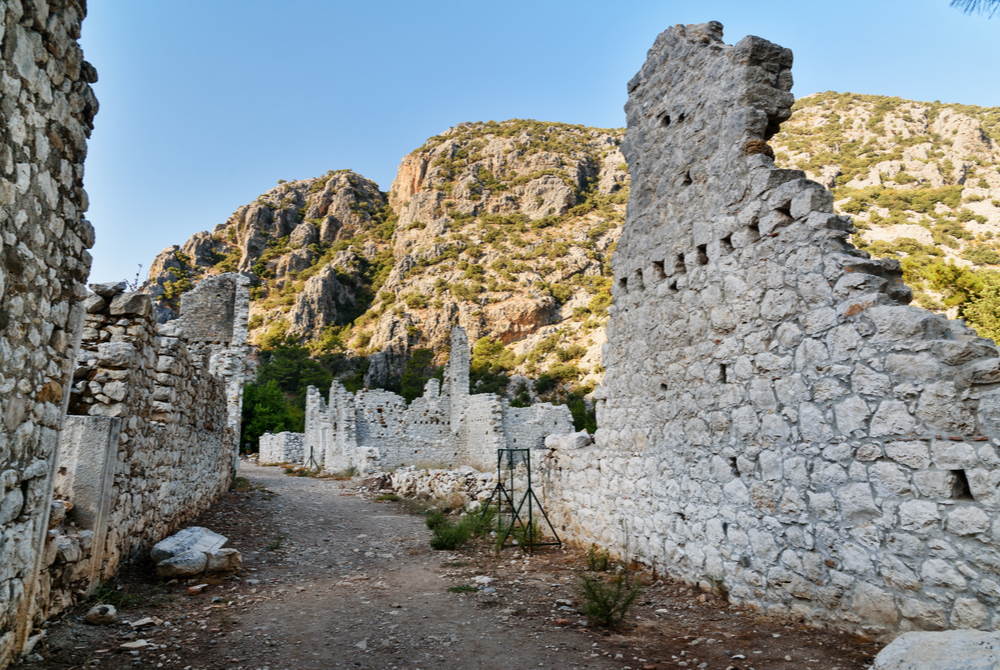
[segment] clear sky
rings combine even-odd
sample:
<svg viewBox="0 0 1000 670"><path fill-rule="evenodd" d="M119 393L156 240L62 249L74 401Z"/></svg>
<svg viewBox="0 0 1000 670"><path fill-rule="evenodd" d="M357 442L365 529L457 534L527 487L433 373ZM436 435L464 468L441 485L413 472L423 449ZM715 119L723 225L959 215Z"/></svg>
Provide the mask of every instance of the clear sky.
<svg viewBox="0 0 1000 670"><path fill-rule="evenodd" d="M389 188L400 159L430 136L463 121L527 118L609 127L624 125L625 82L637 71L656 35L672 24L720 20L730 44L753 33L793 49L796 96L828 89L1000 107L1000 19L964 15L948 6L948 0L646 0L505 0L498 2L287 0L90 0L82 38L86 58L96 66L101 80L94 86L101 105L90 146L85 183L91 202L89 217L97 229L92 282L133 278L140 262L144 272L157 252L225 221L232 211L282 180L317 176L330 169L350 168Z"/></svg>

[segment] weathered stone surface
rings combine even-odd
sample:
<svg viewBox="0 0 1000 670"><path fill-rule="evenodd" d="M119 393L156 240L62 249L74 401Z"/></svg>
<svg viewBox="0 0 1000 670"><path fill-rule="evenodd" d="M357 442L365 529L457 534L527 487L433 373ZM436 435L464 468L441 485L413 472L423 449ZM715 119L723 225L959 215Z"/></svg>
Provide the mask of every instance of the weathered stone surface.
<svg viewBox="0 0 1000 670"><path fill-rule="evenodd" d="M91 259L87 249L93 245L93 226L83 218L89 202L83 188L83 160L98 104L89 85L96 77L76 41L85 12L83 3L72 0L49 0L45 2L0 2L0 219L0 667L6 667L29 637L36 594L45 599L45 585L35 572L35 563L58 558L59 552L47 550L51 468L62 417L64 390L69 386L74 356L73 345L80 321ZM64 558L74 552L66 545Z"/></svg>
<svg viewBox="0 0 1000 670"><path fill-rule="evenodd" d="M719 580L734 599L846 628L877 633L947 625L989 626L1000 613L986 578L1000 563L1000 535L991 521L998 511L1000 408L996 349L960 324L904 303L910 299L896 262L869 258L848 244L849 219L833 216L830 194L797 171L777 169L765 144L791 112L791 52L754 36L726 46L719 23L674 27L659 35L639 73L629 82L628 127L622 147L632 178L627 220L613 261L614 294L604 351L605 379L596 393L598 426L594 445L585 449L552 449L541 466L546 506L561 533L585 544L594 542L690 581ZM726 534L708 534L703 519L717 520Z"/></svg>
<svg viewBox="0 0 1000 670"><path fill-rule="evenodd" d="M226 537L202 527L193 526L184 529L156 543L150 551L151 558L158 563L178 555L193 551L204 553L212 553L220 550L227 541Z"/></svg>
<svg viewBox="0 0 1000 670"><path fill-rule="evenodd" d="M208 564L209 554L204 551L196 550L191 550L175 554L156 563L156 574L162 577L184 577L196 575L205 572Z"/></svg>
<svg viewBox="0 0 1000 670"><path fill-rule="evenodd" d="M876 656L871 670L995 670L1000 664L1000 633L971 630L949 630L937 632L908 632L899 636Z"/></svg>
<svg viewBox="0 0 1000 670"><path fill-rule="evenodd" d="M98 625L102 625L115 623L117 619L117 611L114 606L105 604L98 604L88 610L84 618L87 623Z"/></svg>

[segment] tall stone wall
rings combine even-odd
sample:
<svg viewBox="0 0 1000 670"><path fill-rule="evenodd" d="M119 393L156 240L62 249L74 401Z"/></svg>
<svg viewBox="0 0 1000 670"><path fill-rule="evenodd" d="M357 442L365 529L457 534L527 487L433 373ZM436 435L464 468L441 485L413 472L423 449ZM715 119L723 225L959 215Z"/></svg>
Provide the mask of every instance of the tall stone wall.
<svg viewBox="0 0 1000 670"><path fill-rule="evenodd" d="M0 3L0 249L0 521L0 668L10 662L28 635L28 613L48 517L52 469L80 317L78 306L92 259L87 251L94 241L93 227L83 218L88 202L82 186L83 162L97 104L89 85L96 80L96 72L84 59L77 42L86 5L74 0L39 2L7 1Z"/></svg>
<svg viewBox="0 0 1000 670"><path fill-rule="evenodd" d="M838 626L879 632L952 627L996 628L1000 623L1000 522L995 521L1000 503L1000 364L995 347L960 324L907 305L910 296L895 261L872 259L850 245L851 220L832 214L831 194L798 171L775 169L767 141L790 114L791 51L751 36L732 46L723 44L721 24L672 27L658 37L643 68L629 84L628 129L623 147L633 180L627 220L613 263L615 286L605 354L606 377L599 393L596 445L554 449L546 465L549 511L571 537L610 546L670 573L726 591L732 599Z"/></svg>

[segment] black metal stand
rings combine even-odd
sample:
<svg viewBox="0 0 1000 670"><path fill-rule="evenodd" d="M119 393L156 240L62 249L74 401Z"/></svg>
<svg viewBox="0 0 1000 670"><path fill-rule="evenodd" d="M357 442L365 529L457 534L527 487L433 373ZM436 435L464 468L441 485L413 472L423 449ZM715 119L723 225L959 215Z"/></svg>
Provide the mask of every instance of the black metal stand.
<svg viewBox="0 0 1000 670"><path fill-rule="evenodd" d="M485 517L496 500L497 514L497 550L503 549L508 546L518 546L527 551L533 551L534 547L547 546L561 546L561 541L532 487L531 454L529 449L497 449L497 483L481 514ZM519 501L515 502L515 468L523 462L526 468L527 486ZM542 535L537 532L534 515L536 506L555 541L536 541L536 532L540 539ZM507 544L516 527L522 528L523 542ZM522 512L526 512L526 518L522 517Z"/></svg>

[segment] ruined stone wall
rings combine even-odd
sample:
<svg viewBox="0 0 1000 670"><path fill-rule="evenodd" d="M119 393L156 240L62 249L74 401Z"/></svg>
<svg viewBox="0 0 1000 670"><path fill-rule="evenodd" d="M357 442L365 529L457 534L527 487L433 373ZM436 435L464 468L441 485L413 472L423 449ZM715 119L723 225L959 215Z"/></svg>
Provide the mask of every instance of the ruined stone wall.
<svg viewBox="0 0 1000 670"><path fill-rule="evenodd" d="M912 306L895 261L871 259L850 245L851 220L832 214L830 193L796 171L775 169L766 141L790 113L791 52L754 36L731 46L722 43L720 24L670 28L658 37L645 65L629 85L628 128L624 148L633 180L626 224L613 263L615 281L595 446L554 449L546 466L549 513L570 537L611 547L674 575L727 591L732 599L819 622L875 632L953 627L994 628L1000 625L1000 523L994 521L1000 504L1000 361L993 343L978 338L964 326Z"/></svg>
<svg viewBox="0 0 1000 670"><path fill-rule="evenodd" d="M422 396L409 403L397 394L382 390L362 390L353 395L337 382L332 383L327 403L312 386L307 393L303 463L321 466L327 473L353 468L365 472L375 469L391 469L406 465L428 467L467 465L483 470L492 470L496 463L496 449L507 446L541 448L546 434L572 431L572 418L568 408L544 403L525 408L511 408L507 402L492 394L469 395L469 351L467 338L462 328L454 328L452 336L452 349L445 376L444 394L437 379L428 380Z"/></svg>
<svg viewBox="0 0 1000 670"><path fill-rule="evenodd" d="M201 339L199 328L190 339L184 318L156 325L149 295L127 291L123 284L95 285L83 304L86 314L65 427L60 440L52 509L55 515L45 546L31 620L37 625L89 593L98 583L113 576L122 562L137 557L148 547L206 509L231 483L240 409L229 390L241 383L243 343ZM225 299L215 312L221 319L246 318L239 306L243 298L237 277L223 275L207 281L214 289L223 286ZM204 283L182 298L182 305L195 303L204 294ZM231 324L227 336L239 338L240 323Z"/></svg>
<svg viewBox="0 0 1000 670"><path fill-rule="evenodd" d="M265 433L259 439L259 463L265 465L287 463L303 463L303 433L283 431L275 434Z"/></svg>
<svg viewBox="0 0 1000 670"><path fill-rule="evenodd" d="M19 650L28 632L28 613L48 517L52 465L64 409L64 400L80 316L77 304L82 297L91 259L87 250L94 242L93 227L83 218L88 199L82 187L83 162L97 104L89 85L97 80L95 71L84 59L77 42L86 5L74 0L52 0L44 3L10 0L0 3L0 200L0 433L0 667L5 667Z"/></svg>

